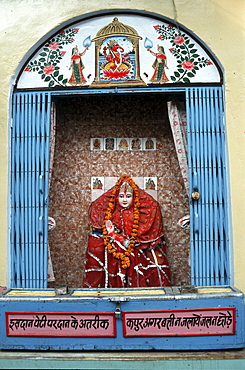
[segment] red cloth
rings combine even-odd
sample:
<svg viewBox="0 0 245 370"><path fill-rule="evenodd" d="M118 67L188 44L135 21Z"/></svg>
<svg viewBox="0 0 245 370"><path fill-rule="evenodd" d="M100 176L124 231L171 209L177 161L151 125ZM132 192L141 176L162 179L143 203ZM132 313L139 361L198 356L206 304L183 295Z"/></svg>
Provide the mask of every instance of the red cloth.
<svg viewBox="0 0 245 370"><path fill-rule="evenodd" d="M160 207L158 202L150 195L141 189L139 189L139 197L140 205L139 212L140 214L137 240L141 242L151 242L163 235L162 218ZM89 211L89 222L92 227L98 229L102 228L109 201L111 197L112 188L100 197L95 200L91 205ZM132 206L128 209L122 209L117 200L118 193L116 194L115 209L113 213L113 223L117 228L121 230L124 235L129 236L131 233L134 216Z"/></svg>
<svg viewBox="0 0 245 370"><path fill-rule="evenodd" d="M121 268L121 261L115 258L105 250L105 248L102 236L89 235L85 270L84 287L123 287L170 286L170 276L163 234L162 217L159 203L147 193L141 189L138 189L140 206L139 209L139 225L134 252L130 256L130 267L126 270ZM127 209L121 207L118 202L118 192L115 196L115 208L113 212L112 222L125 238L130 237L134 218L133 205ZM111 196L112 188L91 204L89 211L89 222L93 229L102 229L105 216ZM119 244L115 240L114 245L118 251L123 251Z"/></svg>

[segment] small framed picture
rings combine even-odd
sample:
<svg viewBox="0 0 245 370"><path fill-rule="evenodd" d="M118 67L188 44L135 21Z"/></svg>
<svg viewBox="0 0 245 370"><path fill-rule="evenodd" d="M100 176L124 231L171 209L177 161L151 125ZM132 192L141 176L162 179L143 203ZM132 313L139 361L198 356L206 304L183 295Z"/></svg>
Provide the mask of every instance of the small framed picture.
<svg viewBox="0 0 245 370"><path fill-rule="evenodd" d="M97 150L97 151L105 149L103 148L104 144L103 146L104 139L102 138L91 138L90 141L90 149L93 150Z"/></svg>
<svg viewBox="0 0 245 370"><path fill-rule="evenodd" d="M144 138L143 141L143 150L156 150L156 138Z"/></svg>
<svg viewBox="0 0 245 370"><path fill-rule="evenodd" d="M105 138L104 141L104 150L108 151L112 151L116 149L116 139L114 138Z"/></svg>
<svg viewBox="0 0 245 370"><path fill-rule="evenodd" d="M129 150L129 138L118 138L117 141L117 150Z"/></svg>
<svg viewBox="0 0 245 370"><path fill-rule="evenodd" d="M91 189L94 190L104 190L104 177L91 177Z"/></svg>
<svg viewBox="0 0 245 370"><path fill-rule="evenodd" d="M130 138L130 150L136 151L137 150L142 150L143 143L143 139L141 138Z"/></svg>
<svg viewBox="0 0 245 370"><path fill-rule="evenodd" d="M144 177L144 190L157 190L157 177Z"/></svg>

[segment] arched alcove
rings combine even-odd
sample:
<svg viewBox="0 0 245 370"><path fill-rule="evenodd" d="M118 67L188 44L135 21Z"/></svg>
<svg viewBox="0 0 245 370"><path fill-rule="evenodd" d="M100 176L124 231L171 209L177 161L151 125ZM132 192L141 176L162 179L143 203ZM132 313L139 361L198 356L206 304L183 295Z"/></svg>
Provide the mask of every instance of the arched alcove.
<svg viewBox="0 0 245 370"><path fill-rule="evenodd" d="M47 260L49 243L56 280L53 284L68 284L73 287L79 286L82 277L88 229L87 220L88 207L92 199L91 177L115 178L126 172L140 178L157 177L158 191L157 196L162 208L173 286L191 283L201 285L226 284L230 282L230 245L229 241L225 133L222 90L223 77L221 65L205 44L186 28L156 14L151 13L118 9L85 15L69 21L49 33L29 52L21 63L16 75L13 97L13 121L11 159L12 166L11 231L11 286L16 287L47 287ZM98 61L103 51L103 42L98 45L92 45L101 30L116 18L124 25L133 26L137 33L137 72L135 78L103 76L103 83L95 84L100 75ZM167 112L167 102L170 98L184 102L186 107L188 130L188 155L190 194L186 195L184 183L181 176ZM153 138L156 144L155 151L91 151L91 138ZM56 139L52 179L49 188L51 102L56 104ZM159 43L163 46L168 65L164 62L167 79L153 77L156 71L154 61ZM77 44L82 55L81 65L75 67L81 73L74 84L73 55ZM125 52L128 38L122 26L113 33L105 36L113 39L117 36ZM178 220L190 212L190 230L178 228ZM48 234L48 215L55 218L56 228ZM200 200L192 200L191 195L194 190L201 194ZM128 74L135 68L130 52Z"/></svg>

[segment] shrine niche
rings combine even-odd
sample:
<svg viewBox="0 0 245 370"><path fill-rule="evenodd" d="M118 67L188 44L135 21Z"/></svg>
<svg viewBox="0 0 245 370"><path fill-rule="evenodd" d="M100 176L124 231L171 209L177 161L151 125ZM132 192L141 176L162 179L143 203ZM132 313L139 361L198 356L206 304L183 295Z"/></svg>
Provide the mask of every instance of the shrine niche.
<svg viewBox="0 0 245 370"><path fill-rule="evenodd" d="M10 279L13 288L2 293L0 309L0 341L2 349L83 350L166 350L236 348L244 346L244 299L242 293L229 285L231 276L230 269L227 185L223 99L222 74L213 54L193 34L160 16L138 12L130 13L118 9L118 14L101 12L90 14L58 29L31 53L31 57L22 64L13 95L13 115L11 123L11 176Z"/></svg>
<svg viewBox="0 0 245 370"><path fill-rule="evenodd" d="M118 94L117 96L63 97L56 100L57 118L53 171L51 181L50 192L49 215L56 220L56 227L48 234L55 279L49 286L67 284L71 287L91 286L91 281L86 285L84 279L84 269L98 269L98 266L86 267L88 240L96 240L103 255L107 252L99 233L101 232L101 227L91 233L91 226L95 226L89 215L89 208L92 201L101 203L99 199L108 199L103 206L107 209L109 198L105 196L112 190L121 174L129 174L144 195L141 201L154 205L159 203L163 225L163 230L154 236L151 231L145 240L140 237L135 250L144 257L140 249L144 246L152 246L153 250L146 253L152 253L151 267L143 266L143 274L138 275L144 282L130 284L131 273L135 266L133 257L131 266L123 271L128 280L127 287L181 285L190 283L190 271L189 256L190 250L189 229L184 229L178 225L178 221L189 213L189 203L184 181L182 177L169 122L166 97L161 95L127 96ZM151 280L154 274L144 277L146 271L154 268L154 257L159 264L164 264L161 282ZM121 262L110 255L115 270ZM102 277L96 286L103 288L104 282ZM161 242L154 255L154 242ZM138 108L132 111L127 108L132 104ZM122 138L129 144L122 149ZM93 270L96 276L104 273ZM108 281L107 287L116 286ZM139 273L143 263L139 261ZM169 278L169 270L171 274L171 282ZM153 219L148 222L154 224Z"/></svg>

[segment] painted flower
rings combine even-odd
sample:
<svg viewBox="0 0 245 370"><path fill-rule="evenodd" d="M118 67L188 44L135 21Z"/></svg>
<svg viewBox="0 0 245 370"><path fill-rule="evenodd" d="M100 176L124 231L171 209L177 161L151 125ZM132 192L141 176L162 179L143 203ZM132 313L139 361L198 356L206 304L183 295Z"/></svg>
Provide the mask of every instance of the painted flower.
<svg viewBox="0 0 245 370"><path fill-rule="evenodd" d="M75 39L71 38L73 39L69 39L70 44L71 43L75 41Z"/></svg>
<svg viewBox="0 0 245 370"><path fill-rule="evenodd" d="M158 30L160 26L158 25L154 26L153 26L155 30Z"/></svg>
<svg viewBox="0 0 245 370"><path fill-rule="evenodd" d="M194 68L194 64L190 61L186 60L182 62L182 67L187 70L192 70Z"/></svg>
<svg viewBox="0 0 245 370"><path fill-rule="evenodd" d="M59 46L58 42L52 42L49 44L49 48L52 50L56 50L60 47Z"/></svg>
<svg viewBox="0 0 245 370"><path fill-rule="evenodd" d="M213 63L209 60L207 60L206 63L208 65L212 65Z"/></svg>
<svg viewBox="0 0 245 370"><path fill-rule="evenodd" d="M125 70L119 70L121 71L115 70L103 70L104 73L104 77L107 78L112 79L110 78L119 79L127 77L130 71L131 70L127 69Z"/></svg>
<svg viewBox="0 0 245 370"><path fill-rule="evenodd" d="M185 42L184 37L180 36L178 36L174 39L174 43L178 45L180 45L184 43Z"/></svg>
<svg viewBox="0 0 245 370"><path fill-rule="evenodd" d="M62 51L61 54L62 56L66 54L66 51Z"/></svg>
<svg viewBox="0 0 245 370"><path fill-rule="evenodd" d="M169 23L168 28L172 28L174 26L170 24Z"/></svg>
<svg viewBox="0 0 245 370"><path fill-rule="evenodd" d="M159 36L158 39L163 40L164 40L163 36Z"/></svg>
<svg viewBox="0 0 245 370"><path fill-rule="evenodd" d="M172 54L175 50L174 48L170 48L169 50Z"/></svg>
<svg viewBox="0 0 245 370"><path fill-rule="evenodd" d="M31 69L28 65L24 70L25 71L29 71L27 72L31 71Z"/></svg>
<svg viewBox="0 0 245 370"><path fill-rule="evenodd" d="M72 30L75 32L76 34L79 30L79 28L76 28Z"/></svg>
<svg viewBox="0 0 245 370"><path fill-rule="evenodd" d="M53 65L46 65L43 70L44 74L48 75L54 72L55 68Z"/></svg>
<svg viewBox="0 0 245 370"><path fill-rule="evenodd" d="M62 30L61 29L60 34L64 34L65 32L66 31Z"/></svg>

